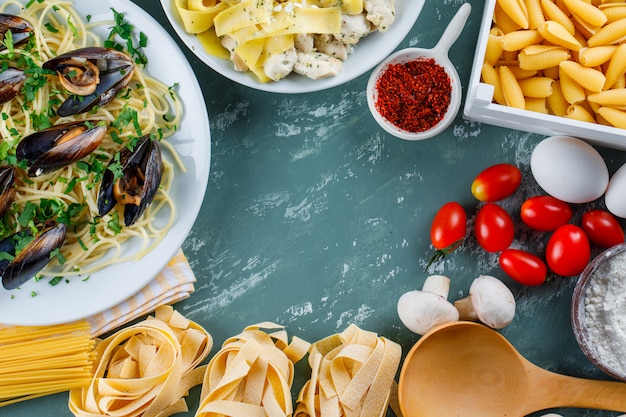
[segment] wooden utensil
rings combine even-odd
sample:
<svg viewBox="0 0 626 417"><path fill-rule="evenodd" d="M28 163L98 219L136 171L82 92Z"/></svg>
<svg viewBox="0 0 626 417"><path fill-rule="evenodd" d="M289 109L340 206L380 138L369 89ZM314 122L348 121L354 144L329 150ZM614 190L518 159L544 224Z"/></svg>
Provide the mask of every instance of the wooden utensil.
<svg viewBox="0 0 626 417"><path fill-rule="evenodd" d="M461 321L440 326L423 336L409 352L403 364L399 381L399 402L404 417L507 417L524 416L533 412L553 407L571 407L600 409L626 412L626 382L591 380L562 375L545 370L528 361L498 332L481 324Z"/></svg>

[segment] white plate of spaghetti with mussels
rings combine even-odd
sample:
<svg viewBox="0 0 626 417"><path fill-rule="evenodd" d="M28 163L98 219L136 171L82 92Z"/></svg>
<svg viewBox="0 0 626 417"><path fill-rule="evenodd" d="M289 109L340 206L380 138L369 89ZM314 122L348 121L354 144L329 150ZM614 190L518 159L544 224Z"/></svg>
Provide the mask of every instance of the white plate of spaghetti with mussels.
<svg viewBox="0 0 626 417"><path fill-rule="evenodd" d="M318 91L341 85L363 74L378 64L400 44L413 27L424 5L426 0L216 0L160 0L165 13L179 37L198 58L215 71L239 84L259 90L276 93L301 93Z"/></svg>
<svg viewBox="0 0 626 417"><path fill-rule="evenodd" d="M0 277L0 324L43 325L74 321L104 311L138 292L165 267L181 246L199 213L208 180L211 151L209 121L201 91L190 65L171 37L145 12L128 0L76 1L7 0L0 5L2 45L0 51L0 210ZM192 118L184 109L194 109Z"/></svg>

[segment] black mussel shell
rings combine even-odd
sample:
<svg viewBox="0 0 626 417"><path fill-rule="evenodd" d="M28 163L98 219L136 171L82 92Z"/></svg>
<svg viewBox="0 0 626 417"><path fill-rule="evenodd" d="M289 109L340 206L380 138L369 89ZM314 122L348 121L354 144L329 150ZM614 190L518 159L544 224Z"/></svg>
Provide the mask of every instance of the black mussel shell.
<svg viewBox="0 0 626 417"><path fill-rule="evenodd" d="M144 135L137 143L132 150L127 147L120 151L118 159L123 173L122 178L116 179L111 168L105 171L98 195L98 207L100 216L105 216L117 203L124 204L124 221L126 226L132 225L143 213L153 200L159 188L163 172L162 156L158 140L152 138L148 135ZM126 199L120 196L119 190L121 190ZM110 163L116 163L115 157ZM116 188L118 191L116 196Z"/></svg>
<svg viewBox="0 0 626 417"><path fill-rule="evenodd" d="M12 100L20 91L26 79L25 73L21 70L10 67L0 73L0 104L6 103Z"/></svg>
<svg viewBox="0 0 626 417"><path fill-rule="evenodd" d="M3 216L13 203L16 192L15 183L15 168L11 166L5 167L0 167L0 217Z"/></svg>
<svg viewBox="0 0 626 417"><path fill-rule="evenodd" d="M16 156L18 161L26 160L29 166L28 175L34 177L53 171L83 159L96 149L102 142L107 130L106 126L96 121L91 120L66 123L38 131L22 139L16 149Z"/></svg>
<svg viewBox="0 0 626 417"><path fill-rule="evenodd" d="M4 42L7 31L11 31L14 47L28 40L34 30L33 26L26 20L18 16L2 13L0 13L0 51L5 50L6 46Z"/></svg>
<svg viewBox="0 0 626 417"><path fill-rule="evenodd" d="M119 91L127 85L131 78L134 67L134 63L126 54L110 48L96 47L88 47L66 53L51 59L43 64L43 68L53 70L61 74L68 61L75 65L75 61L88 60L95 64L99 70L99 81L94 92L85 96L71 95L57 110L57 114L63 117L87 112L97 106L103 106L113 100Z"/></svg>
<svg viewBox="0 0 626 417"><path fill-rule="evenodd" d="M10 290L17 288L32 278L44 267L49 263L51 253L62 246L64 242L66 234L66 225L62 223L58 223L45 229L39 234L25 247L16 255L15 250L16 241L26 236L27 232L18 232L0 241L0 252L5 252L10 254L15 257L11 261L5 260L0 261L0 275L2 278L2 284L5 289Z"/></svg>

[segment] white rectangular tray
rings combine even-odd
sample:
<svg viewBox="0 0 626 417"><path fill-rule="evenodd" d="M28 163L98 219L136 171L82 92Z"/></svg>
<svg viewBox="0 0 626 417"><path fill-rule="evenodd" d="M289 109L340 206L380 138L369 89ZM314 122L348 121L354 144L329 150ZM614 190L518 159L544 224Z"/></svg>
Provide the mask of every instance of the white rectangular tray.
<svg viewBox="0 0 626 417"><path fill-rule="evenodd" d="M489 32L491 27L496 0L486 0L467 92L463 114L465 119L513 129L546 135L567 135L577 137L585 140L591 144L621 150L626 150L626 130L597 124L572 120L562 117L524 110L517 109L497 104L492 102L494 90L493 86L481 82L481 68L483 64Z"/></svg>

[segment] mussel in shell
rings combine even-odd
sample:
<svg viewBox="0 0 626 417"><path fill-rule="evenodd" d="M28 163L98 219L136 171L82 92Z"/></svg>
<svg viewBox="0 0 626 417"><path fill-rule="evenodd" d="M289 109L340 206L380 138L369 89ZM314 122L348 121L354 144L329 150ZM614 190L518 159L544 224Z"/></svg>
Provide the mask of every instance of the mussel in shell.
<svg viewBox="0 0 626 417"><path fill-rule="evenodd" d="M17 288L32 278L45 266L49 263L51 253L62 246L64 242L66 234L66 225L62 223L57 223L46 228L38 234L24 247L17 253L16 246L24 239L31 239L30 233L26 231L20 231L0 241L0 253L7 254L14 258L12 260L4 259L0 261L0 275L2 279L2 284L5 289L10 290Z"/></svg>
<svg viewBox="0 0 626 417"><path fill-rule="evenodd" d="M10 67L0 73L0 104L3 104L12 100L20 91L26 79L25 73L21 70Z"/></svg>
<svg viewBox="0 0 626 417"><path fill-rule="evenodd" d="M4 50L7 48L5 43L6 33L10 31L12 38L13 46L16 46L28 40L34 30L33 26L26 20L18 16L4 13L0 13L0 51Z"/></svg>
<svg viewBox="0 0 626 417"><path fill-rule="evenodd" d="M126 147L121 150L118 157L114 158L109 165L103 176L98 196L98 208L100 217L106 215L117 203L124 204L124 221L126 226L132 225L143 213L152 201L159 187L163 173L163 162L159 143L157 139L152 139L148 134L139 139L136 145L131 149ZM115 171L121 171L123 175L115 177L113 168L111 170L112 163L119 166Z"/></svg>
<svg viewBox="0 0 626 417"><path fill-rule="evenodd" d="M3 216L13 203L15 196L16 192L15 183L15 168L12 166L0 167L0 217Z"/></svg>
<svg viewBox="0 0 626 417"><path fill-rule="evenodd" d="M29 167L28 176L35 177L50 172L78 161L87 156L101 144L107 131L107 126L98 122L89 120L61 124L35 132L22 139L16 149L16 156L18 161L26 160Z"/></svg>
<svg viewBox="0 0 626 417"><path fill-rule="evenodd" d="M62 117L87 112L97 106L105 105L115 98L118 92L126 86L132 77L135 63L126 55L114 49L101 47L87 47L65 53L49 60L42 65L44 69L52 70L56 72L62 85L72 94L57 110L57 114Z"/></svg>

